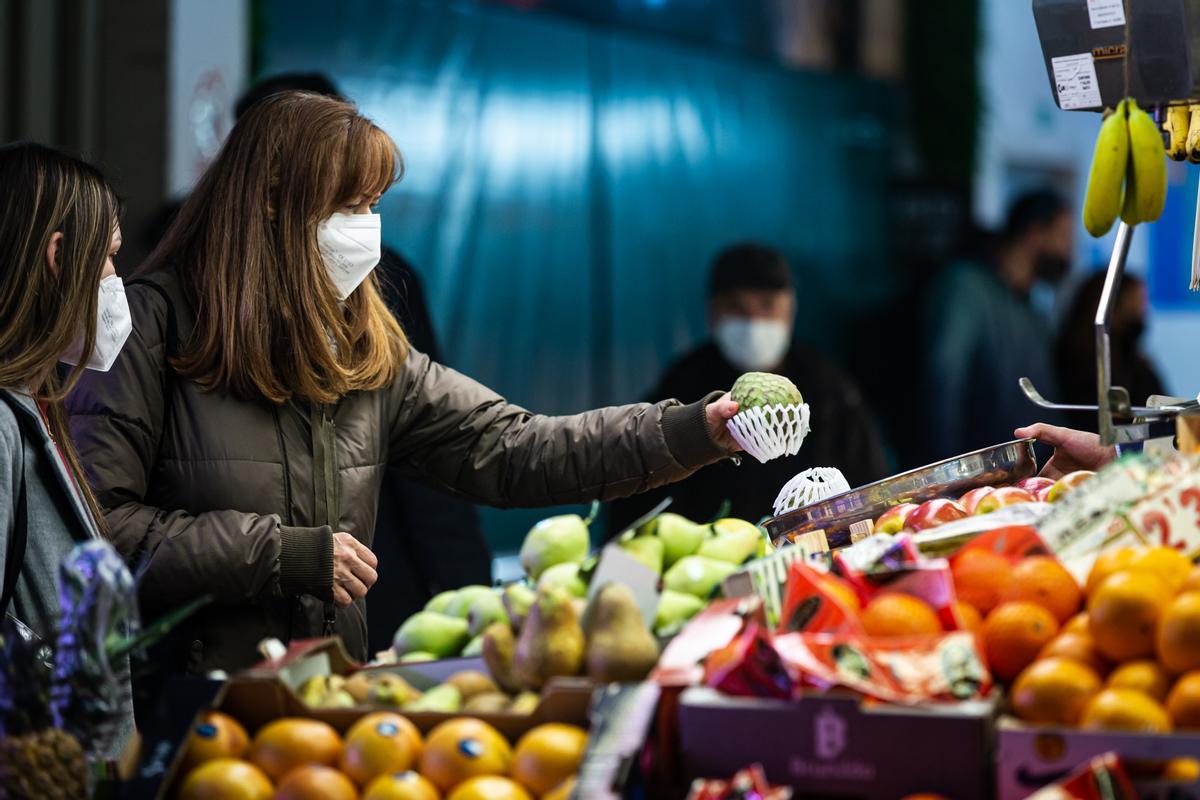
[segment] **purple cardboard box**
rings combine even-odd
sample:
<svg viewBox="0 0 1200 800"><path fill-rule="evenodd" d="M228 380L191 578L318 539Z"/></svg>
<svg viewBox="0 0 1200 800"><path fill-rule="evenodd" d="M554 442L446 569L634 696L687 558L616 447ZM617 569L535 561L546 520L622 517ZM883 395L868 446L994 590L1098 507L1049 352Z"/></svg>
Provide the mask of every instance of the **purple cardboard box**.
<svg viewBox="0 0 1200 800"><path fill-rule="evenodd" d="M815 693L797 701L729 697L705 688L686 689L680 700L679 719L683 765L688 781L697 777L727 778L745 766L761 762L771 783L791 785L799 796L892 800L910 793L934 792L953 798L990 798L993 790L991 727L996 705L990 700L922 708L878 704L865 706L857 696Z"/></svg>

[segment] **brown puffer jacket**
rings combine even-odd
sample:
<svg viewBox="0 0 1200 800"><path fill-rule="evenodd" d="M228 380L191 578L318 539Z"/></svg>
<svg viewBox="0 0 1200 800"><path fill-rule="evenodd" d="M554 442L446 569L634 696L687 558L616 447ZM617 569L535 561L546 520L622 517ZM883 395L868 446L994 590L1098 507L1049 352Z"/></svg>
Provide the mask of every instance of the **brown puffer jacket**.
<svg viewBox="0 0 1200 800"><path fill-rule="evenodd" d="M256 644L266 636L289 640L337 632L353 657L367 658L364 602L335 610L332 604L332 533L345 530L370 547L382 477L386 466L496 506L539 506L620 497L682 478L724 455L708 434L703 400L688 406L674 401L609 408L563 417L539 416L511 404L487 388L413 351L390 389L350 394L333 407L242 401L175 376L166 363L194 321L175 274L163 271L128 287L134 329L114 367L107 373L88 372L69 400L72 433L102 507L114 543L134 568L146 565L141 587L143 613L148 619L207 592L216 598L176 638L168 668L198 671L242 668L256 661Z"/></svg>

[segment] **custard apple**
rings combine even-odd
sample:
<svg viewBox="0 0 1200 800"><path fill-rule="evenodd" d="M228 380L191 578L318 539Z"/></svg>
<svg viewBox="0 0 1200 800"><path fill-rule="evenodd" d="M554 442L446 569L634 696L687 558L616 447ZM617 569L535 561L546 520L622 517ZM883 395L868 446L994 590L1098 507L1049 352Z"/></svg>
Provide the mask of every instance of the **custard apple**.
<svg viewBox="0 0 1200 800"><path fill-rule="evenodd" d="M803 397L793 382L785 377L769 373L751 372L739 376L731 391L732 400L738 403L741 410L771 405L798 405L803 403Z"/></svg>

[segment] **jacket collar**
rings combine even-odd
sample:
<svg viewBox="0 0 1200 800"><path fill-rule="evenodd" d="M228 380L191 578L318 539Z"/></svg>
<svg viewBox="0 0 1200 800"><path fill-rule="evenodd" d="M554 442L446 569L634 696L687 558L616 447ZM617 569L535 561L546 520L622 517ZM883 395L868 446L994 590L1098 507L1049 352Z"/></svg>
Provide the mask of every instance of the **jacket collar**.
<svg viewBox="0 0 1200 800"><path fill-rule="evenodd" d="M30 395L3 387L2 391L15 401L17 412L24 414L34 424L26 429L30 431L37 430L39 438L38 443L69 503L77 519L91 538L100 538L99 529L80 493L76 480L83 481L87 478L81 475L74 479L68 470L66 464L43 422L41 414L36 402Z"/></svg>

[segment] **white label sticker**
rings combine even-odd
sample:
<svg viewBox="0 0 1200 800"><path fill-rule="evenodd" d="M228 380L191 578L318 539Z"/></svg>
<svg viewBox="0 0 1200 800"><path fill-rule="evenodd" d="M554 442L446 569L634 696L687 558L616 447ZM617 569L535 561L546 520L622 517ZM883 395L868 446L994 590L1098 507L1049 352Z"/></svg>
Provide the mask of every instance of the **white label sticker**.
<svg viewBox="0 0 1200 800"><path fill-rule="evenodd" d="M1091 28L1095 29L1119 26L1124 26L1126 22L1124 7L1124 0L1087 0L1088 11Z"/></svg>
<svg viewBox="0 0 1200 800"><path fill-rule="evenodd" d="M1065 110L1099 108L1102 103L1094 62L1091 53L1083 53L1074 55L1053 58L1052 63L1055 85L1058 96L1060 109Z"/></svg>

